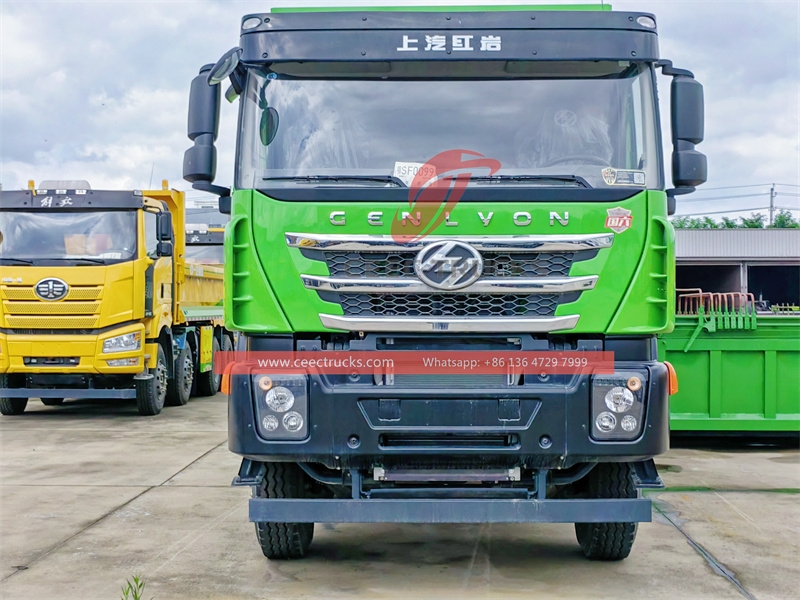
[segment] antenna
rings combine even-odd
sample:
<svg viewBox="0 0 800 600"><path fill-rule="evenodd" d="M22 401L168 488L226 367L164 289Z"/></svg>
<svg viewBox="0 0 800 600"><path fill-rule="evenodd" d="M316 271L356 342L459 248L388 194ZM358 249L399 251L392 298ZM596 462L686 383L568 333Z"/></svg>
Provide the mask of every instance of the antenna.
<svg viewBox="0 0 800 600"><path fill-rule="evenodd" d="M151 170L150 180L147 189L151 189L152 187L152 181L154 170L155 163L153 162Z"/></svg>

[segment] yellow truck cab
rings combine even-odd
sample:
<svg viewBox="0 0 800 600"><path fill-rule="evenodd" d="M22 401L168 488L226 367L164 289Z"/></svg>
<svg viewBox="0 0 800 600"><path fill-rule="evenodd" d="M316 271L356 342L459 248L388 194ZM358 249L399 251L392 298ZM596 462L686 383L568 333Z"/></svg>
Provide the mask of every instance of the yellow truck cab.
<svg viewBox="0 0 800 600"><path fill-rule="evenodd" d="M31 181L28 190L0 192L0 412L5 415L22 414L30 398L40 398L45 405L58 405L66 398L108 398L135 399L141 415L157 415L164 405L185 405L191 394L212 395L219 389L219 377L213 374L213 352L232 348L230 335L222 325L222 268L209 265L199 271L186 261L184 235L173 235L173 231L185 231L184 192L169 189L165 180L160 191L93 191L86 181L70 182L43 182L37 189Z"/></svg>

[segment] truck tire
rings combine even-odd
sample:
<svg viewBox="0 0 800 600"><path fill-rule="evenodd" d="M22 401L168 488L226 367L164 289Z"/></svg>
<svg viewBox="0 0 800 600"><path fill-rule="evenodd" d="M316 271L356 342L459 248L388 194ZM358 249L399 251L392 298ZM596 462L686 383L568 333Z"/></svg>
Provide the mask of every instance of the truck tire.
<svg viewBox="0 0 800 600"><path fill-rule="evenodd" d="M265 558L278 560L304 558L313 538L314 523L255 522L256 536ZM263 487L254 492L254 497L279 498L301 498L306 496L306 475L295 463L266 463L266 471Z"/></svg>
<svg viewBox="0 0 800 600"><path fill-rule="evenodd" d="M6 398L0 397L0 414L9 416L22 414L25 410L28 400L27 398ZM0 374L0 387L7 388L8 386L8 376L5 374Z"/></svg>
<svg viewBox="0 0 800 600"><path fill-rule="evenodd" d="M624 559L629 555L636 536L637 523L575 523L576 536L585 556L592 560L616 561ZM637 498L638 492L633 479L633 466L629 463L599 463L586 477L586 489L590 498Z"/></svg>
<svg viewBox="0 0 800 600"><path fill-rule="evenodd" d="M157 357L157 365L152 378L135 380L137 406L140 415L147 416L159 415L164 405L166 396L167 372L167 367L166 356L162 347L159 343Z"/></svg>
<svg viewBox="0 0 800 600"><path fill-rule="evenodd" d="M212 368L208 371L202 373L198 373L197 378L197 389L198 395L205 396L212 396L216 394L220 388L221 378L221 374L215 373L214 366L215 358L220 349L220 344L214 336L212 346Z"/></svg>
<svg viewBox="0 0 800 600"><path fill-rule="evenodd" d="M173 378L168 381L167 388L166 404L170 406L178 406L185 405L188 401L190 397L193 383L194 371L194 362L191 351L187 344L179 353L175 361L174 367Z"/></svg>
<svg viewBox="0 0 800 600"><path fill-rule="evenodd" d="M64 402L64 398L40 398L43 405L48 406L56 406L60 405Z"/></svg>

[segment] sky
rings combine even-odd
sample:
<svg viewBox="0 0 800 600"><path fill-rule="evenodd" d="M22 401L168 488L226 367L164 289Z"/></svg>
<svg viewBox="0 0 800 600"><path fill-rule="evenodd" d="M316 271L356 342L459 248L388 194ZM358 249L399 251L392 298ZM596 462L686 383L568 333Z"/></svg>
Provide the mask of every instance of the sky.
<svg viewBox="0 0 800 600"><path fill-rule="evenodd" d="M270 6L375 5L381 1L345 0L330 4L321 0L230 1L72 1L0 0L0 182L4 189L22 189L30 179L85 179L96 189L146 189L168 179L172 187L188 191L187 198L206 198L181 179L183 154L190 145L186 132L189 85L201 65L214 62L237 43L242 15L266 11ZM657 19L661 57L692 71L705 88L705 141L697 148L708 155L709 179L695 194L678 198L678 213L736 217L766 210L774 183L774 206L791 209L800 218L800 1L612 1L614 9L654 13ZM223 101L218 150L217 185L232 184L237 108ZM668 141L669 77L659 76L662 126ZM425 4L452 5L485 4L489 1L406 0L402 5Z"/></svg>

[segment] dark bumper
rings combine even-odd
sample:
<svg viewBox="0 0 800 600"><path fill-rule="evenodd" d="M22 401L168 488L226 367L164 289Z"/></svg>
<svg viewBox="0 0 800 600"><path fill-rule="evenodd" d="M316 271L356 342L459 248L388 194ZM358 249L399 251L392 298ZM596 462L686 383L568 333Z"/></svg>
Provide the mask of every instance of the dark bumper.
<svg viewBox="0 0 800 600"><path fill-rule="evenodd" d="M617 362L618 370L640 369L648 373L648 391L641 436L633 441L615 442L593 440L590 435L590 383L588 375L577 376L564 383L529 385L498 389L416 389L379 386L327 385L325 380L312 376L309 382L309 436L303 441L266 441L256 431L254 408L249 377L244 375L233 376L229 408L229 448L233 452L256 461L283 461L320 463L332 468L369 468L376 464L449 462L467 465L524 466L531 469L565 468L584 462L632 462L645 460L667 451L669 443L667 377L666 365L654 362ZM403 412L401 420L387 421L374 418L377 404L386 398L399 400ZM500 420L504 409L500 401L519 400L521 417L518 421ZM546 436L551 445L541 443ZM356 447L351 441L358 438Z"/></svg>
<svg viewBox="0 0 800 600"><path fill-rule="evenodd" d="M92 399L132 399L136 397L136 389L79 389L73 388L55 389L49 388L45 389L29 388L0 388L0 397L11 398L69 398Z"/></svg>

